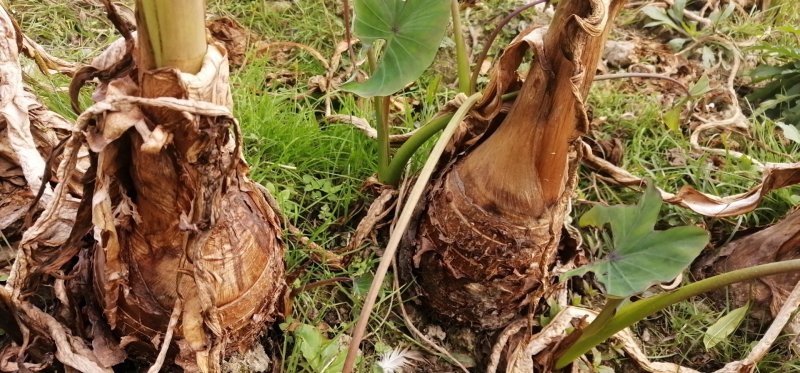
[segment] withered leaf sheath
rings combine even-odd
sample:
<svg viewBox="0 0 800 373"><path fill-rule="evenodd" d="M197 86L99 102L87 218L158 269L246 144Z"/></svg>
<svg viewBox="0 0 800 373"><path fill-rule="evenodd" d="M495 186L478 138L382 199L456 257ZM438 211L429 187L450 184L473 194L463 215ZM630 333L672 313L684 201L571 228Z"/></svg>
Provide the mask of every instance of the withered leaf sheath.
<svg viewBox="0 0 800 373"><path fill-rule="evenodd" d="M242 158L240 128L230 113L232 105L225 48L211 43L200 73L189 75L170 69L143 71L118 66L131 59L133 39L117 41L91 64L94 71L117 71L110 80L101 81L93 97L96 102L79 117L72 136L67 143L57 177L68 181L76 172L77 158L88 150L93 161L85 179L84 196L73 222L58 214L72 202L65 182L54 190L54 200L25 234L20 245L24 254L16 263L9 282L16 297L36 289L37 280L66 272L75 275L66 281L68 299L60 302L67 311L74 305L86 305L75 312L61 312L86 341L95 348L80 353L108 369L126 357L118 348L123 345L131 356L151 361L160 346L175 308L179 317L169 355L188 369L217 372L225 355L250 349L268 324L277 319L277 304L285 289L280 220L259 187L246 176L248 168ZM110 328L117 338L100 333ZM93 312L95 303L102 313Z"/></svg>
<svg viewBox="0 0 800 373"><path fill-rule="evenodd" d="M247 350L276 315L276 305L285 288L283 256L284 250L278 216L269 205L261 191L246 175L247 167L242 158L238 123L227 115L192 114L163 104L147 105L132 105L125 111L109 113L86 131L88 144L99 155L92 214L97 245L94 258L95 290L100 298L106 318L118 335L134 335L147 342L166 330L176 298L182 297L183 308L176 333L181 354L203 366L206 362L213 367L226 352ZM210 44L202 70L196 75L183 74L173 69L140 71L138 76L125 76L100 87L97 98L106 100L124 96L165 97L195 100L194 105L212 104L222 108L232 108L232 101L228 83L228 65L223 46Z"/></svg>
<svg viewBox="0 0 800 373"><path fill-rule="evenodd" d="M483 103L465 122L461 133L450 146L451 158L441 163L439 179L432 185L417 237L417 248L412 264L425 302L431 309L445 317L486 329L501 328L523 309L546 293L550 282L549 270L553 265L576 176L579 153L573 145L578 136L586 131L588 124L584 103L609 29L623 2L618 0L560 1L550 28L533 28L520 35L506 50L495 69ZM506 115L500 97L516 84L516 71L527 49L531 49L535 57L517 98Z"/></svg>

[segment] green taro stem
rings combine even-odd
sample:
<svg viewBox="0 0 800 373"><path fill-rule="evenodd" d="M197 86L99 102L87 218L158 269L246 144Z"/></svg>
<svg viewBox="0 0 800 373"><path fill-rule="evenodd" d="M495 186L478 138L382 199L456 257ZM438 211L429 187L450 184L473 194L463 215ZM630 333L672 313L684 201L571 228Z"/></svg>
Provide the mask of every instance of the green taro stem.
<svg viewBox="0 0 800 373"><path fill-rule="evenodd" d="M457 59L458 81L459 91L467 95L471 95L474 91L470 84L470 75L469 56L467 55L466 46L461 20L458 0L451 0L451 10L453 26L454 40L456 45Z"/></svg>
<svg viewBox="0 0 800 373"><path fill-rule="evenodd" d="M378 158L378 168L377 172L379 181L385 184L392 184L387 182L387 174L389 169L390 155L390 145L389 138L390 134L389 119L389 109L391 101L391 96L379 97L375 96L373 100L374 111L377 124ZM374 72L377 68L377 52L374 46L368 50L368 63L371 71Z"/></svg>
<svg viewBox="0 0 800 373"><path fill-rule="evenodd" d="M391 185L396 185L402 176L403 171L410 159L420 147L432 137L445 128L448 122L454 115L450 113L446 113L435 117L424 125L401 146L399 147L389 165L386 175L385 183ZM519 91L515 91L502 96L502 101L509 101L515 99Z"/></svg>
<svg viewBox="0 0 800 373"><path fill-rule="evenodd" d="M207 47L205 17L205 0L136 0L140 32L146 32L149 41L142 52L148 54L145 59L149 61L144 68L149 69L166 67L175 68L187 73L195 74L201 69L206 52ZM148 66L151 59L154 66Z"/></svg>
<svg viewBox="0 0 800 373"><path fill-rule="evenodd" d="M626 298L614 298L610 297L606 299L606 303L601 311L595 319L585 328L581 330L576 330L577 333L581 333L581 338L585 335L594 335L601 331L607 322L615 316L617 309L623 302Z"/></svg>
<svg viewBox="0 0 800 373"><path fill-rule="evenodd" d="M773 275L800 271L800 259L796 259L760 265L733 271L708 278L685 286L675 291L658 295L620 307L614 316L605 322L599 323L599 327L591 328L600 318L596 319L587 327L586 331L597 329L595 333L583 333L575 343L563 352L556 362L555 369L562 369L579 357L625 328L671 305L695 296L726 286L736 283ZM607 307L612 305L610 300ZM605 308L601 313L605 312Z"/></svg>
<svg viewBox="0 0 800 373"><path fill-rule="evenodd" d="M390 159L390 142L389 138L390 134L389 119L390 95L383 97L375 97L373 100L375 107L377 123L378 159L378 179L385 184L392 184L388 179Z"/></svg>
<svg viewBox="0 0 800 373"><path fill-rule="evenodd" d="M399 181L406 165L417 150L428 140L446 127L453 115L454 114L443 114L436 117L422 127L402 144L398 149L394 157L389 164L385 182L391 185L396 185Z"/></svg>

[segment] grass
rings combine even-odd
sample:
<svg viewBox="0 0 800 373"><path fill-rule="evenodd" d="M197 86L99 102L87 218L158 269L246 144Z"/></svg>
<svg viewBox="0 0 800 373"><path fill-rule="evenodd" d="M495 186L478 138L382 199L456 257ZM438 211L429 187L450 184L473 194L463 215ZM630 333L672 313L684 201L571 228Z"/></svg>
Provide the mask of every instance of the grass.
<svg viewBox="0 0 800 373"><path fill-rule="evenodd" d="M372 197L363 187L364 180L375 172L376 144L358 131L343 125L328 125L323 122L324 95L307 93L309 78L325 73L321 63L306 53L293 51L284 59L250 53L247 64L231 76L236 115L243 128L247 159L251 167L251 178L265 185L276 196L288 219L316 244L332 250L345 245ZM618 138L626 145L622 165L634 174L651 178L661 187L674 191L687 184L716 195L741 193L759 182L760 174L752 167L730 157L711 157L690 152L687 129L677 133L662 123L663 103L650 84L608 80L594 85L589 102L596 118L606 118L595 140ZM293 324L308 324L320 329L331 340L349 335L379 257L377 248L370 244L346 255L349 263L343 272L310 261L312 250L288 238L287 271L298 275L290 285L294 288L339 276L348 279L297 294L284 328L291 330ZM765 326L749 321L730 339L706 353L702 345L703 333L724 311L702 297L675 306L637 326L640 335L646 328L656 342L646 343L650 355L690 366L704 366L709 360L722 362L741 358ZM340 1L299 0L279 12L273 2L260 0L225 1L209 0L211 13L231 16L266 41L292 41L304 43L328 57L343 34ZM117 37L98 9L81 2L45 1L15 1L12 7L26 32L56 55L72 61L86 62ZM756 211L736 218L709 219L674 206L665 207L663 225L702 224L713 232L715 243L722 245L742 229L765 226L781 218L800 198L798 187L771 192ZM452 52L445 47L435 68L401 96L408 101L416 100L420 103L394 123L397 132L406 131L430 118L453 94ZM424 349L409 335L396 312L396 294L388 281L373 313L359 371L370 372L379 353L401 345ZM723 143L763 161L797 161L798 145L781 141L770 118L752 118L752 139L736 135L723 139ZM50 108L72 119L64 89L69 80L60 76L41 76L26 61L27 81ZM636 192L607 183L588 170L582 170L578 199L615 204L637 200ZM312 372L294 335L288 332L276 352L286 372ZM494 0L468 14L473 26L486 32L517 3ZM800 365L800 360L786 358L788 351L784 342L762 361L758 371L770 372L791 371ZM369 102L338 94L332 97L337 113L372 118ZM536 20L535 15L530 14L513 22L492 50L496 52L516 34L516 30ZM742 18L730 27L730 35L745 37L764 30ZM271 73L290 73L296 84L284 85L267 81ZM419 167L427 148L422 148L411 167ZM575 217L590 206L577 203ZM86 88L82 99L88 104L90 89ZM686 165L675 165L675 156L682 158ZM777 35L776 42L792 42ZM597 243L590 249L602 251Z"/></svg>
<svg viewBox="0 0 800 373"><path fill-rule="evenodd" d="M590 104L594 109L595 117L605 117L608 121L597 129L602 132L597 140L619 138L624 140L625 148L622 167L637 175L655 180L658 185L668 191L676 191L687 184L703 192L723 196L745 192L760 182L762 173L750 165L733 157L720 157L692 153L687 130L677 133L667 128L660 116L664 109L658 97L642 95L639 91L630 89L630 83L609 81L596 84L590 98ZM722 231L730 235L735 226L751 227L766 225L783 216L797 200L799 188L787 188L769 193L757 210L741 218L705 219L685 209L672 206L667 209L665 221L670 225L693 224L704 222L728 226ZM796 159L798 144L782 143L776 135L776 128L773 122L765 118L755 118L751 122L751 140L736 135L728 139L728 143L736 142L745 146L736 149L764 162L788 162ZM599 180L594 183L586 183L581 190L581 199L617 203L630 199L630 192ZM582 180L598 180L588 171Z"/></svg>
<svg viewBox="0 0 800 373"><path fill-rule="evenodd" d="M666 109L659 94L641 94L654 91L647 84L618 81L604 81L593 85L590 100L596 118L604 118L597 140L620 138L625 146L622 167L637 175L649 178L667 191L676 191L685 185L690 185L703 192L723 196L745 192L761 181L761 173L747 162L728 156L719 157L692 153L687 126L679 133L671 130L663 123L662 114ZM730 337L709 351L705 350L702 340L708 327L734 307L726 303L723 308L705 297L698 297L676 305L637 325L637 336L646 330L651 337L644 344L651 358L665 360L706 371L719 368L726 362L744 358L769 325L750 318ZM795 186L768 193L755 211L741 216L729 218L705 218L677 206L664 206L662 220L665 226L688 225L702 225L712 232L713 246L718 247L728 242L740 231L768 225L777 221L800 201L800 189ZM798 162L799 145L782 139L772 119L761 116L750 118L750 136L724 134L715 139L721 147L739 151L763 162ZM607 183L588 170L582 170L580 198L614 204L635 200L633 192ZM800 362L800 357L787 349L784 338L756 367L759 372L793 372ZM742 39L767 31L765 26L744 18L737 18L725 26L729 36ZM765 42L797 46L786 35L772 34ZM595 252L603 250L592 237L587 237ZM577 216L591 206L579 204L576 209ZM722 85L727 76L716 77L717 84ZM681 158L684 164L673 163L676 155ZM799 23L796 16L790 22Z"/></svg>

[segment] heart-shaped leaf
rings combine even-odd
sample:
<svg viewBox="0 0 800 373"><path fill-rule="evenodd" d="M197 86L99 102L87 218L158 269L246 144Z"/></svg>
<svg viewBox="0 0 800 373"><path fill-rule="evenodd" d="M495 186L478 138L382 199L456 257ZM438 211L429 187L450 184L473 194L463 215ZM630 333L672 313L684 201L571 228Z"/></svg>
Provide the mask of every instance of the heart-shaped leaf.
<svg viewBox="0 0 800 373"><path fill-rule="evenodd" d="M678 276L700 253L709 241L709 234L699 227L676 227L663 231L655 231L654 227L658 217L662 202L659 192L650 183L641 201L636 205L595 206L580 218L580 225L601 227L610 223L612 236L611 249L605 258L596 262L566 273L565 277L580 275L590 272L594 272L598 280L605 285L607 296L625 298L642 292L654 284L671 280Z"/></svg>
<svg viewBox="0 0 800 373"><path fill-rule="evenodd" d="M363 43L370 45L379 40L385 40L382 56L376 69L368 80L362 83L350 82L342 85L342 89L364 97L385 96L395 93L420 76L433 61L449 24L450 8L450 0L356 0L354 6L354 33Z"/></svg>

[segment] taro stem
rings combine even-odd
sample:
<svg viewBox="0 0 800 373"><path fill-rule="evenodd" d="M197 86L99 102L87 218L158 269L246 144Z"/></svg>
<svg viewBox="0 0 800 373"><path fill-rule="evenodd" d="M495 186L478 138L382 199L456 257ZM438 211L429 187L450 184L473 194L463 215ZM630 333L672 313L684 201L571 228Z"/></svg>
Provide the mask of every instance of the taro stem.
<svg viewBox="0 0 800 373"><path fill-rule="evenodd" d="M466 45L463 28L461 20L459 8L460 6L457 0L451 0L451 14L453 25L453 33L456 46L457 58L458 83L459 91L468 95L472 95L473 91L470 85L470 76L469 57L466 50Z"/></svg>
<svg viewBox="0 0 800 373"><path fill-rule="evenodd" d="M495 133L465 159L458 171L464 182L467 195L484 207L495 206L508 213L537 217L560 198L565 188L568 155L572 143L587 127L582 101L577 103L588 94L606 35L622 1L566 1L556 14L543 41L544 47L534 51L534 63L510 113ZM578 31L579 26L572 16L585 15L586 19L606 16L605 29ZM584 40L569 37L585 32ZM611 2L611 8L598 12L601 3L607 8ZM590 3L598 3L596 9L590 9ZM579 79L574 85L572 79Z"/></svg>
<svg viewBox="0 0 800 373"><path fill-rule="evenodd" d="M623 5L624 0L562 0L548 30L532 30L524 39L533 47L534 57L529 73L509 113L494 132L471 152L466 154L433 185L424 219L420 225L417 250L414 260L419 285L429 308L450 319L488 329L500 328L516 316L523 307L533 304L544 294L549 283L549 268L554 262L570 194L575 181L577 165L573 142L587 130L588 122L584 105L605 40L616 15Z"/></svg>
<svg viewBox="0 0 800 373"><path fill-rule="evenodd" d="M142 11L137 12L137 23L140 30L139 37L141 52L139 66L145 70L156 68L169 67L176 68L184 72L194 74L200 70L207 48L205 17L205 0L136 0L136 7Z"/></svg>

